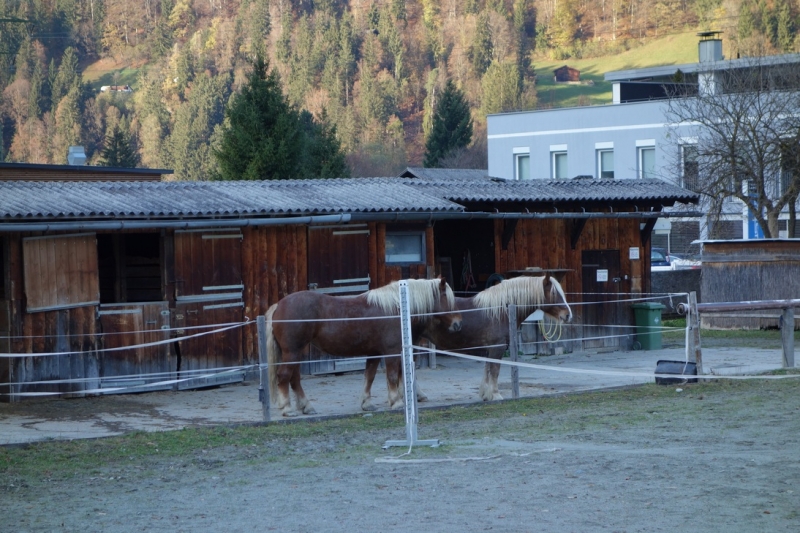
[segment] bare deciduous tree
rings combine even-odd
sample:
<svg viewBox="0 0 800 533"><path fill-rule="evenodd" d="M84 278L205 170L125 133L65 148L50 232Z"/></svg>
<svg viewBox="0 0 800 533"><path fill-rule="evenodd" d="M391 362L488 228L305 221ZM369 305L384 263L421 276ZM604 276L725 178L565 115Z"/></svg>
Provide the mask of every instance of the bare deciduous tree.
<svg viewBox="0 0 800 533"><path fill-rule="evenodd" d="M765 58L755 58L746 62L738 61L729 68L712 70L700 74L696 95L682 89L673 91L665 112L672 129L670 137L674 140L676 157L680 162L684 185L704 195L708 201L710 217L720 213L722 204L736 198L746 205L768 239L779 236L779 215L786 209L789 214L789 237L794 237L795 209L800 189L800 76L796 64L776 64Z"/></svg>

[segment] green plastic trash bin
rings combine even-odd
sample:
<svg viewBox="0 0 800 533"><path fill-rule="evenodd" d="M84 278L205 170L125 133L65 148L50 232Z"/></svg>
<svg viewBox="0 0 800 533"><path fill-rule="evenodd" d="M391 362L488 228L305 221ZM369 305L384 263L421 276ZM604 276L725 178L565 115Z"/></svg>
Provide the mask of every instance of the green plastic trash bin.
<svg viewBox="0 0 800 533"><path fill-rule="evenodd" d="M661 314L665 306L659 303L651 302L644 302L631 305L635 314L636 335L637 341L643 350L656 350L662 348L662 332Z"/></svg>

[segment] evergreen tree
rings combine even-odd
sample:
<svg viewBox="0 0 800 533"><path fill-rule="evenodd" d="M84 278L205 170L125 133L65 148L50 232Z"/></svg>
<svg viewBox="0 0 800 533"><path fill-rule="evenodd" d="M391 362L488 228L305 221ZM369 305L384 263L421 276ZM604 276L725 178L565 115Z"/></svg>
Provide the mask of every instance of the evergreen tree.
<svg viewBox="0 0 800 533"><path fill-rule="evenodd" d="M78 67L78 58L74 48L68 47L64 52L61 62L54 76L52 70L51 95L52 109L56 109L61 99L73 89L79 89L82 83L82 79ZM53 68L51 62L51 69Z"/></svg>
<svg viewBox="0 0 800 533"><path fill-rule="evenodd" d="M439 98L433 120L432 130L426 142L426 153L424 161L424 167L438 167L440 160L456 150L467 147L472 140L473 124L469 107L463 92L454 85L451 80L447 84Z"/></svg>
<svg viewBox="0 0 800 533"><path fill-rule="evenodd" d="M102 166L124 168L134 168L138 165L139 159L137 154L131 145L131 138L117 125L106 139L105 145L102 151L102 160L100 164Z"/></svg>
<svg viewBox="0 0 800 533"><path fill-rule="evenodd" d="M233 98L226 112L226 121L222 128L219 144L213 150L219 168L218 179L237 180L312 178L349 176L349 172L333 128L328 127L325 121L316 122L308 112L299 113L290 105L282 92L277 73L269 70L267 61L261 57L257 57L242 92Z"/></svg>
<svg viewBox="0 0 800 533"><path fill-rule="evenodd" d="M491 31L489 27L489 20L487 12L483 12L479 16L476 23L476 30L470 54L472 63L476 76L480 77L485 73L491 63L493 51L493 46L491 38Z"/></svg>
<svg viewBox="0 0 800 533"><path fill-rule="evenodd" d="M282 92L277 73L269 70L267 61L259 55L254 62L246 84L239 95L235 96L226 111L226 123L223 127L221 143L214 153L219 166L219 178L226 180L288 179L296 178L300 163L302 140L297 114L289 105Z"/></svg>
<svg viewBox="0 0 800 533"><path fill-rule="evenodd" d="M328 125L325 114L318 123L309 112L304 110L300 114L300 123L303 134L304 147L302 152L306 155L302 159L301 164L300 175L324 178L336 178L349 177L350 173L340 143L336 137L336 128Z"/></svg>

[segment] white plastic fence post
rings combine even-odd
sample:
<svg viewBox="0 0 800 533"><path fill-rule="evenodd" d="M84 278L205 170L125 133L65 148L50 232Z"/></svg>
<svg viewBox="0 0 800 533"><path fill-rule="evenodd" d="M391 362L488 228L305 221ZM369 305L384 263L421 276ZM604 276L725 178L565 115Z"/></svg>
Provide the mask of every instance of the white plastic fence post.
<svg viewBox="0 0 800 533"><path fill-rule="evenodd" d="M400 320L402 344L402 356L405 402L406 440L387 440L384 447L422 445L439 446L439 439L423 440L417 440L417 410L415 380L415 365L413 355L410 308L408 292L408 282L404 280L399 282L400 310Z"/></svg>

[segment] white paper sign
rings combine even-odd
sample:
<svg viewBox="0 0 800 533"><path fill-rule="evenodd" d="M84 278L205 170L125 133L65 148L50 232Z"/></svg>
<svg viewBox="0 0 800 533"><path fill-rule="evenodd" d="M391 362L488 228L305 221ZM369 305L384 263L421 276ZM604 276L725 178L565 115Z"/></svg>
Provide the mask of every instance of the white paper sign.
<svg viewBox="0 0 800 533"><path fill-rule="evenodd" d="M597 282L607 282L608 280L608 270L602 269L604 270L598 269L597 272Z"/></svg>
<svg viewBox="0 0 800 533"><path fill-rule="evenodd" d="M633 247L629 248L629 259L632 260L639 260L640 258L640 251L638 247Z"/></svg>

